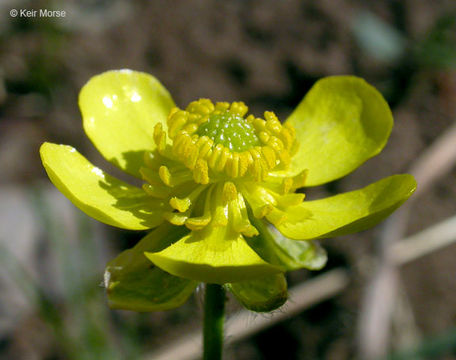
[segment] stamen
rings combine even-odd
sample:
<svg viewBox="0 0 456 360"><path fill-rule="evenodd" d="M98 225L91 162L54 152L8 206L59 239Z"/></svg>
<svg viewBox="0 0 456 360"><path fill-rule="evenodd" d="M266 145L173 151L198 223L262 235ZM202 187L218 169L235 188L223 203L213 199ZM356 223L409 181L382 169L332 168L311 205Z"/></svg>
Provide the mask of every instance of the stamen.
<svg viewBox="0 0 456 360"><path fill-rule="evenodd" d="M169 186L171 186L171 175L169 170L168 167L164 166L160 166L159 171L159 176L163 183Z"/></svg>
<svg viewBox="0 0 456 360"><path fill-rule="evenodd" d="M169 212L165 212L163 216L164 216L164 218L172 224L177 226L181 226L185 224L185 223L188 218L188 213L179 213Z"/></svg>
<svg viewBox="0 0 456 360"><path fill-rule="evenodd" d="M182 213L188 210L188 209L192 203L190 199L188 198L186 198L180 199L176 197L173 197L169 200L169 204L176 210Z"/></svg>
<svg viewBox="0 0 456 360"><path fill-rule="evenodd" d="M246 236L251 237L259 234L256 228L250 223L244 199L241 193L238 193L235 199L231 200L229 206L229 211L231 220L232 219L231 223L234 231L244 234Z"/></svg>
<svg viewBox="0 0 456 360"><path fill-rule="evenodd" d="M185 223L186 227L192 230L202 230L205 226L209 224L212 219L211 213L212 201L213 185L208 189L204 203L204 208L203 215L201 216L188 218Z"/></svg>
<svg viewBox="0 0 456 360"><path fill-rule="evenodd" d="M153 133L154 140L157 146L158 152L162 155L164 151L166 146L166 134L164 130L163 132L163 127L161 123L157 123L155 127L154 128L154 135Z"/></svg>
<svg viewBox="0 0 456 360"><path fill-rule="evenodd" d="M223 200L223 189L221 185L217 185L215 192L215 197L214 206L215 208L213 212L213 217L211 225L216 226L227 226L228 223L229 211L228 203Z"/></svg>
<svg viewBox="0 0 456 360"><path fill-rule="evenodd" d="M179 211L180 212L185 212L190 209L191 206L193 206L194 202L205 188L204 186L198 186L192 190L191 191L185 198L180 198L176 196L172 197L169 201L169 203L174 209ZM187 192L191 189L185 188L187 189L181 189Z"/></svg>
<svg viewBox="0 0 456 360"><path fill-rule="evenodd" d="M225 182L223 188L223 198L222 198L224 202L232 201L236 199L237 197L237 190L235 185L231 182Z"/></svg>
<svg viewBox="0 0 456 360"><path fill-rule="evenodd" d="M201 159L199 159L196 163L196 165L193 173L195 182L197 183L204 184L209 184L208 166L206 161Z"/></svg>
<svg viewBox="0 0 456 360"><path fill-rule="evenodd" d="M172 141L171 151L167 156L180 162L193 172L193 177L196 182L203 184L210 183L213 177L215 182L221 176L228 176L229 178L250 177L257 181L262 181L270 171L280 165L280 170L284 170L289 166L292 153L297 148L294 129L289 125L282 125L274 113L270 112L264 112L265 120L250 115L246 116L248 109L244 103L240 102L227 103L221 102L214 104L207 98L190 103L185 110L174 108L168 118L168 135ZM166 135L161 125L157 124L154 133L154 139L161 154L167 152Z"/></svg>

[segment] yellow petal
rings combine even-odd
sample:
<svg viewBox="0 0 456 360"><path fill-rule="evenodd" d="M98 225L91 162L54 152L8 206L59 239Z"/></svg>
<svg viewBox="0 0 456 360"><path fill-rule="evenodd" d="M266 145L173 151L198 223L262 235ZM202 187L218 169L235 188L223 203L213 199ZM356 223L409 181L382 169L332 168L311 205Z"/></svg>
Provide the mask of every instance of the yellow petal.
<svg viewBox="0 0 456 360"><path fill-rule="evenodd" d="M287 208L287 220L275 226L286 237L299 240L339 236L361 231L371 227L383 220L407 200L417 187L413 176L407 174L391 176L383 179L364 188L319 200L309 201L304 201L301 205Z"/></svg>
<svg viewBox="0 0 456 360"><path fill-rule="evenodd" d="M146 256L158 267L176 276L208 283L224 283L248 280L281 272L281 267L268 264L257 255L247 244L242 235L230 230L230 227L209 226L203 230L192 232L164 250L159 252L147 252Z"/></svg>
<svg viewBox="0 0 456 360"><path fill-rule="evenodd" d="M314 186L334 180L351 172L368 159L379 153L386 143L393 125L393 118L388 105L380 93L374 88L363 80L352 76L335 76L322 79L315 84L286 122L295 128L299 149L292 159L288 175L295 175L306 169L309 170L305 186Z"/></svg>
<svg viewBox="0 0 456 360"><path fill-rule="evenodd" d="M127 172L141 179L139 170L143 163L144 152L153 150L155 146L154 137L154 126L161 121L163 129L167 130L166 119L174 103L169 93L156 78L148 74L127 70L118 71L109 71L93 77L82 89L79 96L79 105L82 113L84 130L93 143L106 159Z"/></svg>
<svg viewBox="0 0 456 360"><path fill-rule="evenodd" d="M50 179L57 188L80 209L90 216L104 223L122 228L136 230L148 229L158 226L163 220L160 201L155 200L150 197L142 190L110 176L100 169L92 165L89 161L73 148L69 146L49 143L44 143L39 150L43 164Z"/></svg>

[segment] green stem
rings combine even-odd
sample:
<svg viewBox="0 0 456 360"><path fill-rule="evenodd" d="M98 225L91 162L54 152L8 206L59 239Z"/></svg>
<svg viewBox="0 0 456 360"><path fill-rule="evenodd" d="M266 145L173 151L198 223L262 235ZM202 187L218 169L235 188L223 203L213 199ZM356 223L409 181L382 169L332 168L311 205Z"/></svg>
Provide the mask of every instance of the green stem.
<svg viewBox="0 0 456 360"><path fill-rule="evenodd" d="M224 316L225 298L225 290L221 285L213 284L206 284L204 311L203 343L204 352L203 360L222 360L223 335Z"/></svg>

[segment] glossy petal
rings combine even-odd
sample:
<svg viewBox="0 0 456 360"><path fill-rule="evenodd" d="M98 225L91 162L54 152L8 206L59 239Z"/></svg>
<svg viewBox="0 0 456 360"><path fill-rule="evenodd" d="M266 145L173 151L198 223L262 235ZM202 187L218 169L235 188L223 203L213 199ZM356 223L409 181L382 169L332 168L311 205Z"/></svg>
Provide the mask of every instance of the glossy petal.
<svg viewBox="0 0 456 360"><path fill-rule="evenodd" d="M155 265L176 276L208 283L224 283L248 280L280 272L284 269L268 264L257 255L247 244L242 235L231 231L229 227L209 226L203 230L192 232L177 242L160 252L147 252L146 255Z"/></svg>
<svg viewBox="0 0 456 360"><path fill-rule="evenodd" d="M124 251L113 260L108 263L105 272L105 285L107 292L109 305L111 308L138 311L155 311L166 310L180 306L184 303L196 288L197 282L173 276L154 266L144 255L144 251L156 251L165 247L182 236L187 231L182 227L176 227L165 223L142 239L134 248Z"/></svg>
<svg viewBox="0 0 456 360"><path fill-rule="evenodd" d="M73 148L69 146L49 143L44 143L39 150L43 164L50 179L57 188L80 209L90 216L104 223L126 229L141 230L158 226L163 220L160 203L145 194L143 190L112 177L93 165L89 161Z"/></svg>
<svg viewBox="0 0 456 360"><path fill-rule="evenodd" d="M283 267L288 271L304 268L312 270L320 270L327 263L327 255L325 250L315 241L298 241L286 238L272 226L269 226L259 219L254 219L254 226L258 229L260 234L247 240L250 246L264 259L269 263Z"/></svg>
<svg viewBox="0 0 456 360"><path fill-rule="evenodd" d="M322 79L315 84L296 109L286 121L295 127L297 139L299 143L299 150L293 157L289 172L295 175L308 168L308 175L305 186L314 186L337 179L351 172L368 159L379 153L385 145L391 131L393 123L392 115L387 103L379 92L360 78L349 76L336 76Z"/></svg>
<svg viewBox="0 0 456 360"><path fill-rule="evenodd" d="M83 124L85 132L105 158L132 175L140 178L139 169L143 163L144 152L156 148L153 138L154 126L160 121L167 130L166 121L167 117L174 103L169 93L157 79L150 75L129 70L121 70L119 71L109 71L93 77L82 89L79 96L79 104L83 119Z"/></svg>
<svg viewBox="0 0 456 360"><path fill-rule="evenodd" d="M268 312L274 310L283 305L286 301L288 296L287 289L287 283L284 274L276 274L249 281L244 281L235 283L227 284L228 288L242 305L249 310L257 312Z"/></svg>
<svg viewBox="0 0 456 360"><path fill-rule="evenodd" d="M319 200L305 201L300 205L288 209L287 213L288 219L279 224L275 224L278 230L286 237L299 240L339 236L361 231L373 226L381 221L389 215L411 196L416 187L416 183L412 175L404 174L385 178L364 188Z"/></svg>

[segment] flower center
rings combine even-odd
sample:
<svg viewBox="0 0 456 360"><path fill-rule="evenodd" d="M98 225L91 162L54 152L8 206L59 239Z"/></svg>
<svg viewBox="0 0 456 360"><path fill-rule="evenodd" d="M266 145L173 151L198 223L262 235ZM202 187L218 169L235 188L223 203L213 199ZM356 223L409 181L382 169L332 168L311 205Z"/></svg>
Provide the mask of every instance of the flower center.
<svg viewBox="0 0 456 360"><path fill-rule="evenodd" d="M192 171L194 182L201 184L206 184L230 178L248 177L256 181L261 181L268 175L271 170L284 170L289 166L291 157L297 151L297 145L294 128L288 124L282 125L274 113L270 112L264 112L264 119L258 118L252 115L245 116L248 110L247 106L242 102L235 102L231 103L221 102L214 104L209 99L200 99L189 104L185 110L173 108L168 117L167 123L168 127L167 132L163 129L163 125L159 122L154 128L154 138L158 152L169 159L176 160ZM167 136L173 141L168 141Z"/></svg>
<svg viewBox="0 0 456 360"><path fill-rule="evenodd" d="M221 144L233 151L241 152L250 148L261 145L253 126L242 117L228 111L218 114L211 114L206 122L200 125L196 133L200 136L206 136L214 141L215 144Z"/></svg>

